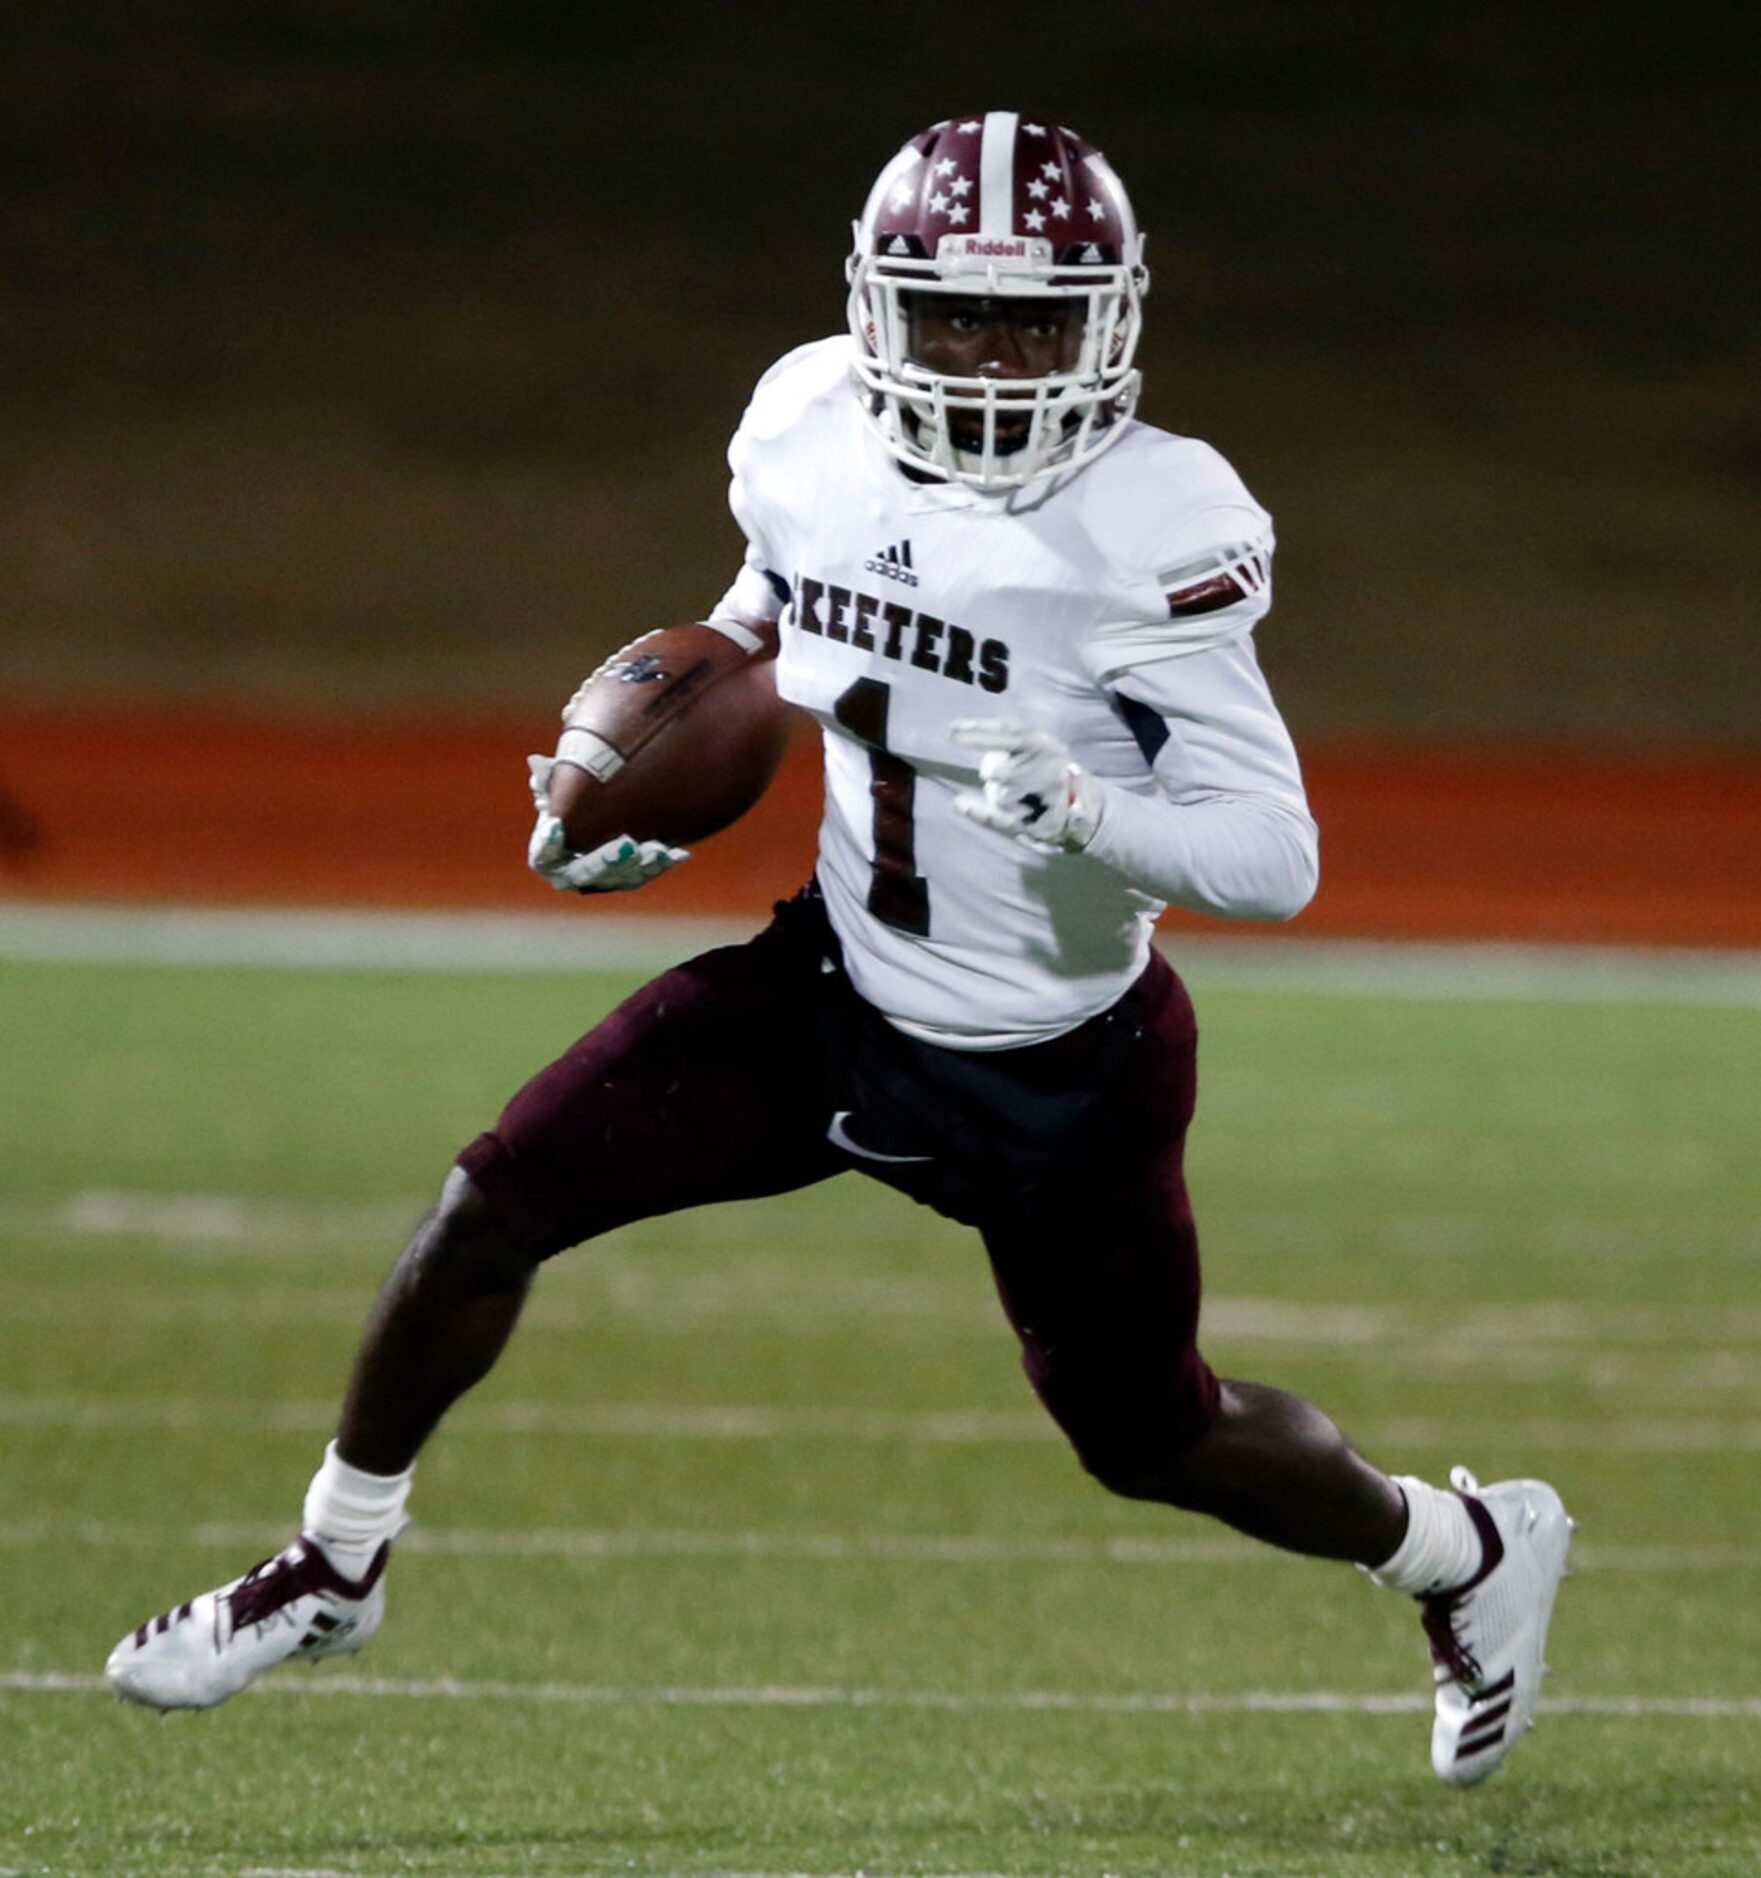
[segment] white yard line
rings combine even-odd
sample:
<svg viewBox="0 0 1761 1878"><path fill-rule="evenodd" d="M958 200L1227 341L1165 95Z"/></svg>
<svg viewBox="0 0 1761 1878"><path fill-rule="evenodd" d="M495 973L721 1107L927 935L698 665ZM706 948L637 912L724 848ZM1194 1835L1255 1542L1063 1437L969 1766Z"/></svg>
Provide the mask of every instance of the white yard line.
<svg viewBox="0 0 1761 1878"><path fill-rule="evenodd" d="M100 904L48 904L0 899L0 961L520 973L600 969L649 972L712 945L741 940L763 922L758 919L673 919L581 908L575 916L303 909L135 907ZM1741 951L1279 938L1255 941L1176 933L1164 945L1195 986L1358 997L1682 1004L1761 1008L1761 955Z"/></svg>
<svg viewBox="0 0 1761 1878"><path fill-rule="evenodd" d="M960 1445L1061 1440L1045 1417L1030 1411L992 1410L900 1411L736 1405L601 1402L570 1405L512 1401L473 1407L448 1425L453 1432L732 1441L818 1439ZM160 1398L46 1397L0 1395L0 1427L79 1430L228 1428L297 1433L326 1430L335 1422L333 1402L229 1402Z"/></svg>
<svg viewBox="0 0 1761 1878"><path fill-rule="evenodd" d="M377 1246L406 1237L432 1203L432 1196L365 1201L275 1199L224 1193L150 1193L110 1188L90 1188L33 1199L10 1197L0 1201L0 1230L47 1232L79 1239L139 1238L195 1247L287 1248L312 1242L361 1241Z"/></svg>
<svg viewBox="0 0 1761 1878"><path fill-rule="evenodd" d="M827 1270L821 1261L716 1254L708 1264L662 1263L609 1241L577 1253L559 1270L566 1275L534 1297L530 1320L564 1330L591 1325L604 1311L682 1321L726 1314L778 1319L893 1316L994 1325L998 1314L984 1281L964 1266L943 1277ZM1703 1309L1560 1299L1426 1309L1394 1304L1302 1300L1222 1294L1205 1299L1205 1331L1209 1336L1393 1351L1430 1336L1478 1361L1486 1350L1515 1346L1676 1345L1723 1350L1761 1342L1761 1307L1734 1304L1709 1317ZM428 1205L420 1196L369 1201L269 1198L219 1193L164 1194L95 1187L36 1198L0 1197L0 1232L50 1235L77 1243L140 1239L199 1261L218 1253L285 1258L339 1244L358 1245L380 1269ZM155 1285L125 1297L102 1288L16 1287L7 1294L7 1315L37 1321L100 1322L118 1314L139 1322L181 1324L244 1316L254 1321L360 1321L363 1299L314 1298L306 1289L277 1299L246 1299ZM558 1295L565 1287L590 1293L585 1303Z"/></svg>
<svg viewBox="0 0 1761 1878"><path fill-rule="evenodd" d="M1311 1317L1295 1302L1223 1296L1204 1303L1205 1342L1258 1342L1321 1350L1361 1351L1382 1373L1431 1374L1444 1369L1504 1367L1519 1375L1578 1373L1586 1369L1622 1386L1651 1374L1699 1388L1752 1388L1761 1377L1761 1328L1745 1322L1689 1323L1599 1327L1594 1311L1574 1327L1540 1306L1533 1315L1467 1311L1428 1319L1422 1312L1363 1311L1382 1328L1365 1336L1355 1312L1337 1307L1316 1307ZM845 1336L853 1325L896 1319L953 1333L996 1330L1004 1320L982 1286L903 1282L889 1299L885 1280L851 1287L804 1274L797 1295L784 1296L716 1278L666 1277L652 1283L581 1275L584 1297L539 1294L521 1318L523 1329L577 1334L619 1319L685 1331L710 1323ZM0 1291L0 1314L8 1324L82 1328L359 1327L367 1312L372 1285L266 1294L134 1287L73 1292L62 1287L14 1285Z"/></svg>
<svg viewBox="0 0 1761 1878"><path fill-rule="evenodd" d="M776 1560L852 1564L880 1562L931 1565L1048 1565L1166 1567L1289 1563L1289 1554L1231 1536L1166 1538L1144 1536L1078 1537L967 1534L807 1533L649 1529L482 1529L431 1527L417 1522L397 1542L400 1553L448 1557L535 1558L593 1561L647 1558ZM186 1529L75 1518L41 1518L0 1524L0 1549L166 1550L175 1546L242 1553L270 1549L287 1539L288 1526L254 1522L210 1522ZM1574 1568L1592 1572L1664 1573L1748 1570L1761 1566L1761 1546L1623 1546L1578 1542L1573 1549Z"/></svg>
<svg viewBox="0 0 1761 1878"><path fill-rule="evenodd" d="M583 907L568 915L355 910L161 907L0 901L0 960L120 965L517 973L598 970L647 972L715 945L742 941L763 925L763 918L691 920L647 917Z"/></svg>
<svg viewBox="0 0 1761 1878"><path fill-rule="evenodd" d="M324 1868L254 1866L242 1869L237 1878L371 1878L370 1874ZM889 1878L887 1874L865 1867L857 1871L807 1873L799 1871L774 1873L719 1871L695 1874L693 1878ZM921 1875L921 1878L1035 1878L1035 1874L982 1872ZM582 1868L574 1878L600 1878L600 1873L591 1868ZM27 1878L23 1872L0 1868L0 1878ZM473 1873L471 1878L514 1878L514 1874ZM615 1867L616 1878L627 1878L628 1867ZM49 1878L49 1868L43 1868L44 1878ZM1171 1873L1169 1878L1179 1878L1178 1873Z"/></svg>
<svg viewBox="0 0 1761 1878"><path fill-rule="evenodd" d="M865 1866L861 1870L814 1873L796 1871L774 1873L719 1871L697 1874L694 1878L888 1878L888 1874L882 1873ZM371 1878L367 1873L341 1871L330 1868L281 1867L247 1867L240 1872L239 1878ZM921 1875L921 1878L1035 1878L1035 1874L980 1872ZM27 1878L24 1873L0 1867L0 1878ZM575 1878L600 1878L600 1874L589 1867L575 1873ZM473 1874L471 1878L513 1878L513 1874L484 1873ZM615 1878L627 1878L628 1867L618 1866ZM1169 1878L1179 1878L1178 1873L1171 1873ZM44 1868L44 1878L48 1878L48 1868Z"/></svg>
<svg viewBox="0 0 1761 1878"><path fill-rule="evenodd" d="M1404 1714L1430 1711L1432 1698L1425 1692L1365 1693L1323 1691L1162 1692L1158 1691L1089 1692L1034 1690L985 1693L805 1685L708 1686L679 1685L629 1686L551 1681L505 1681L489 1679L394 1679L321 1672L308 1677L264 1681L251 1695L314 1695L424 1701L497 1701L594 1707L670 1707L906 1710L945 1713L1214 1714ZM1610 1695L1549 1698L1543 1705L1547 1714L1630 1718L1761 1719L1761 1697L1651 1697ZM33 1694L109 1694L102 1676L59 1672L0 1672L0 1691Z"/></svg>
<svg viewBox="0 0 1761 1878"><path fill-rule="evenodd" d="M331 1868L253 1866L242 1869L237 1878L372 1878L359 1871L345 1872ZM721 1871L694 1874L694 1878L888 1878L887 1874L865 1867L857 1871L807 1873L798 1871L773 1873ZM1035 1874L982 1872L919 1875L922 1878L1035 1878ZM0 1867L0 1878L27 1878L23 1872ZM583 1868L575 1873L575 1878L601 1878L593 1868ZM475 1873L470 1878L514 1878L513 1874ZM616 1878L627 1878L628 1867L621 1865L615 1869ZM42 1868L43 1878L50 1878L50 1868ZM1178 1873L1171 1873L1169 1878L1179 1878Z"/></svg>
<svg viewBox="0 0 1761 1878"><path fill-rule="evenodd" d="M452 1436L509 1435L722 1441L832 1440L925 1445L972 1445L1056 1442L1064 1438L1045 1416L1033 1411L966 1409L900 1411L841 1408L623 1402L553 1403L506 1401L470 1406L448 1424ZM1492 1443L1520 1450L1722 1455L1761 1453L1761 1421L1645 1418L1504 1420L1484 1425L1460 1419L1402 1420L1367 1425L1360 1431L1366 1442L1388 1448L1462 1447ZM320 1433L334 1426L335 1404L291 1401L276 1404L170 1398L51 1397L0 1395L0 1427L96 1431L112 1429Z"/></svg>
<svg viewBox="0 0 1761 1878"><path fill-rule="evenodd" d="M331 1868L280 1867L255 1866L246 1868L240 1873L239 1878L361 1878L360 1873L350 1874Z"/></svg>

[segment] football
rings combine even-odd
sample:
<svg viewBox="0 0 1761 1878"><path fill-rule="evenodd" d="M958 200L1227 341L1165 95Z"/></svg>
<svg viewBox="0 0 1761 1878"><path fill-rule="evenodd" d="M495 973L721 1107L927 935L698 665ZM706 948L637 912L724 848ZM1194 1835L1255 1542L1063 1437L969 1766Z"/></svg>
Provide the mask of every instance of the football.
<svg viewBox="0 0 1761 1878"><path fill-rule="evenodd" d="M580 687L566 709L549 796L574 852L587 852L619 836L686 846L724 829L755 804L773 777L789 738L792 713L776 694L774 679L775 626L718 621L681 624L648 633L614 654Z"/></svg>

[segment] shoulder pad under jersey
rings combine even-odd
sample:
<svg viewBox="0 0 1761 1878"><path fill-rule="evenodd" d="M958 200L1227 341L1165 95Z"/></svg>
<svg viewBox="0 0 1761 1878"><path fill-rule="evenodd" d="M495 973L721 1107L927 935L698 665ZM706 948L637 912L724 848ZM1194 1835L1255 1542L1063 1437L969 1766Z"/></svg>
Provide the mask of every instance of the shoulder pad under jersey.
<svg viewBox="0 0 1761 1878"><path fill-rule="evenodd" d="M1131 606L1093 632L1084 660L1100 683L1130 667L1206 649L1249 632L1270 609L1273 538L1271 516L1256 502L1228 461L1208 444L1138 425L1090 472L1092 487L1084 492L1085 525L1098 554L1131 596Z"/></svg>
<svg viewBox="0 0 1761 1878"><path fill-rule="evenodd" d="M850 341L847 335L840 335L799 346L775 362L758 381L735 436L756 441L776 437L791 428L813 407L854 397L849 375Z"/></svg>

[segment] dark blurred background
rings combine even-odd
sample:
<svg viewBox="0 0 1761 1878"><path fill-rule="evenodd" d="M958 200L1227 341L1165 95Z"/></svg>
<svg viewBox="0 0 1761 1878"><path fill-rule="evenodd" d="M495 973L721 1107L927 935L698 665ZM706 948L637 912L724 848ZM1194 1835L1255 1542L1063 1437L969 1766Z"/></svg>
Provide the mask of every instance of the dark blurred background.
<svg viewBox="0 0 1761 1878"><path fill-rule="evenodd" d="M1484 735L1552 743L1751 745L1757 740L1757 496L1761 491L1752 8L1744 5L1286 5L848 9L378 0L89 0L57 9L9 7L1 24L0 693L28 701L146 694L334 706L554 707L602 651L648 625L703 612L737 562L721 454L753 378L781 349L840 327L847 228L873 174L907 133L949 113L1006 104L1053 114L1108 149L1152 238L1145 417L1217 442L1279 518L1281 592L1263 650L1298 734Z"/></svg>

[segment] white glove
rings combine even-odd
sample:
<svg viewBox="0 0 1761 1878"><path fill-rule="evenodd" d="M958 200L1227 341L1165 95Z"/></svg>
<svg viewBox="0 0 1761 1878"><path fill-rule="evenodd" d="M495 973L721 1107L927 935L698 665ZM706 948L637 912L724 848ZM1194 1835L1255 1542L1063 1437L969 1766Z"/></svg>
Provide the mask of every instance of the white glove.
<svg viewBox="0 0 1761 1878"><path fill-rule="evenodd" d="M556 760L548 755L528 755L530 785L537 816L528 849L528 864L557 890L583 893L637 889L689 857L689 850L670 847L658 841L638 842L627 836L618 837L585 854L570 851L561 818L550 811L549 786Z"/></svg>
<svg viewBox="0 0 1761 1878"><path fill-rule="evenodd" d="M1006 719L958 720L950 732L955 744L983 752L979 766L982 789L957 793L953 803L955 811L987 827L1045 848L1077 851L1087 846L1098 826L1102 808L1102 784L1072 759L1066 745L1052 733Z"/></svg>

